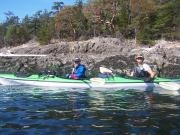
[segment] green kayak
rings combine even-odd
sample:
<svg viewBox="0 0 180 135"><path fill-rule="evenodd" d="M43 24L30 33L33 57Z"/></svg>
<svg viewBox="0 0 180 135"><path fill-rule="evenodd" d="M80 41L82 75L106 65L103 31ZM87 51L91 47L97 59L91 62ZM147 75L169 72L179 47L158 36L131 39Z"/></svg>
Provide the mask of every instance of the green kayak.
<svg viewBox="0 0 180 135"><path fill-rule="evenodd" d="M42 76L36 75L32 75L28 77L18 77L13 74L0 74L0 81L1 85L29 85L36 86L51 87L70 88L116 88L125 89L138 88L136 89L142 88L147 89L145 88L154 87L160 87L161 83L164 87L167 87L173 89L172 83L174 83L177 85L175 89L177 90L180 89L180 79L174 79L160 78L156 78L153 82L149 83L144 82L143 80L130 78L116 76L108 78L102 79L104 78L94 78L81 80L77 80L69 79L58 77L51 75Z"/></svg>

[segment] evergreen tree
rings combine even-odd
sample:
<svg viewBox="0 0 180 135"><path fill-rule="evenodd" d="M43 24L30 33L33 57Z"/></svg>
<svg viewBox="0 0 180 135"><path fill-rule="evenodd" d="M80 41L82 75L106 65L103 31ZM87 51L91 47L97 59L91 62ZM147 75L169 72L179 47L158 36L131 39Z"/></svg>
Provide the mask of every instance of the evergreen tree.
<svg viewBox="0 0 180 135"><path fill-rule="evenodd" d="M17 25L19 22L19 17L14 15L14 13L10 11L4 13L6 17L6 19L4 25L6 26L10 25L15 24Z"/></svg>
<svg viewBox="0 0 180 135"><path fill-rule="evenodd" d="M54 35L55 28L54 27L54 19L55 18L51 17L51 13L46 10L45 9L43 13L42 11L40 15L39 13L39 19L38 17L39 23L40 24L37 31L37 36L38 40L40 43L41 44L46 44L50 43L50 41Z"/></svg>
<svg viewBox="0 0 180 135"><path fill-rule="evenodd" d="M59 2L53 2L52 10L56 11L54 12L55 14L60 12L64 7L64 3L61 1Z"/></svg>
<svg viewBox="0 0 180 135"><path fill-rule="evenodd" d="M4 40L5 32L6 30L4 26L2 25L4 24L0 24L0 47L4 47L4 42L5 44Z"/></svg>

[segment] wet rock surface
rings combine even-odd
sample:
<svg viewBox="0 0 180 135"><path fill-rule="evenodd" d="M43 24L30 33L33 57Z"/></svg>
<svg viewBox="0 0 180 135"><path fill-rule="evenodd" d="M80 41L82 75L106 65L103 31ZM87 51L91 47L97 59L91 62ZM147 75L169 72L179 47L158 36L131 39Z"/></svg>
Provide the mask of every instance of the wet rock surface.
<svg viewBox="0 0 180 135"><path fill-rule="evenodd" d="M0 72L15 73L20 72L24 72L39 73L45 70L50 70L48 71L54 72L58 75L63 75L71 71L73 64L73 58L78 57L82 59L82 63L86 65L88 69L90 75L94 75L99 71L99 67L102 66L109 68L114 72L123 73L129 73L135 64L134 57L135 54L140 52L144 54L145 58L145 62L151 65L156 68L161 76L175 77L180 76L180 42L168 42L164 41L159 43L152 47L148 47L136 46L133 41L123 41L119 39L115 38L102 38L98 37L90 40L85 41L65 42L57 42L52 44L41 46L35 41L31 41L24 45L12 48L8 48L11 52L15 54L45 54L48 56L44 57L1 57L0 62ZM2 48L0 51L1 52L8 49L6 48Z"/></svg>

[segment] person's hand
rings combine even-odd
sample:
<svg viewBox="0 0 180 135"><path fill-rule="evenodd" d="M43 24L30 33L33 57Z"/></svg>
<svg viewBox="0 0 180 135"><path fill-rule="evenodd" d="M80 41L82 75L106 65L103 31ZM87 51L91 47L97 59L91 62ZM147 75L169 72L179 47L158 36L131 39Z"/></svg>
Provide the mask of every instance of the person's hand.
<svg viewBox="0 0 180 135"><path fill-rule="evenodd" d="M149 81L149 83L153 81L153 78L149 77L145 77L144 79L143 77L144 82L148 83Z"/></svg>
<svg viewBox="0 0 180 135"><path fill-rule="evenodd" d="M75 69L78 65L76 62L74 65L74 67Z"/></svg>
<svg viewBox="0 0 180 135"><path fill-rule="evenodd" d="M75 66L72 70L72 74L73 74L75 70Z"/></svg>

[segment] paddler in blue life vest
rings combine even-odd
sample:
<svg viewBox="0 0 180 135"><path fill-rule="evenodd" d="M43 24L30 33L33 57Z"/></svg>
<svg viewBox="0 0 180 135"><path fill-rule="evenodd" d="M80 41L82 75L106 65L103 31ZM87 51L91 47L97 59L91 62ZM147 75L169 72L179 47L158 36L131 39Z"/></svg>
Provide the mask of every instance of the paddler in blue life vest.
<svg viewBox="0 0 180 135"><path fill-rule="evenodd" d="M79 58L75 58L74 61L74 66L72 72L68 77L68 78L75 79L82 79L86 77L85 75L86 73L86 69L85 65L81 64L81 59Z"/></svg>
<svg viewBox="0 0 180 135"><path fill-rule="evenodd" d="M137 65L133 70L131 73L131 77L132 76L143 79L145 82L149 82L153 80L156 75L156 71L155 73L148 64L144 63L144 56L141 54L137 54L136 53L135 58Z"/></svg>

